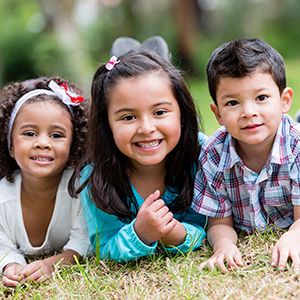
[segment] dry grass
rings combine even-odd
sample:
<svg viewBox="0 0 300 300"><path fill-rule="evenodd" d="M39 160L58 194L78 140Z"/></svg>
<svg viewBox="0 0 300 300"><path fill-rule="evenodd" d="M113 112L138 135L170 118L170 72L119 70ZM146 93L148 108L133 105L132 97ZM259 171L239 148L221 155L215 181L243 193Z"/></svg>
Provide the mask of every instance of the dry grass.
<svg viewBox="0 0 300 300"><path fill-rule="evenodd" d="M158 254L154 257L146 258L139 261L122 264L110 261L101 261L97 265L95 257L89 257L85 263L70 267L57 267L50 282L39 286L31 285L20 287L9 292L0 284L1 297L8 299L144 299L283 299L300 299L300 277L289 268L284 273L270 267L271 249L281 233L269 234L261 234L247 235L240 238L239 246L244 258L245 266L226 274L222 274L218 271L199 271L199 264L211 255L211 249L206 243L199 251L195 251L186 255L180 255L173 257L169 257L163 254Z"/></svg>

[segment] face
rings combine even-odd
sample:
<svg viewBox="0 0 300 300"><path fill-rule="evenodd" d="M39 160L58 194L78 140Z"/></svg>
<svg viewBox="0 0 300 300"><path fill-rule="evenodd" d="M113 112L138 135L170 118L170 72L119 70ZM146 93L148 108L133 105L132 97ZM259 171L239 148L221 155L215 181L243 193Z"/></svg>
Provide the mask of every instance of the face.
<svg viewBox="0 0 300 300"><path fill-rule="evenodd" d="M292 97L293 93L290 88L286 88L281 95L278 88L270 74L258 72L252 75L239 78L225 77L220 79L216 94L218 106L212 103L211 108L215 115L220 125L224 125L229 133L235 138L240 146L247 145L272 145L283 113L287 113L292 103Z"/></svg>
<svg viewBox="0 0 300 300"><path fill-rule="evenodd" d="M179 141L181 133L181 118L180 109L177 101L173 95L168 78L151 73L145 75L128 79L123 79L114 87L109 96L108 115L109 122L113 135L115 143L119 150L131 160L133 166L141 165L148 166L156 165L164 162L167 155L172 151Z"/></svg>
<svg viewBox="0 0 300 300"><path fill-rule="evenodd" d="M43 178L61 175L62 172L68 160L73 136L73 127L70 114L67 110L58 104L51 101L44 101L25 104L20 110L14 122L12 133L12 149L11 154L15 159L19 166L21 171L22 177L29 176L33 176L37 178Z"/></svg>

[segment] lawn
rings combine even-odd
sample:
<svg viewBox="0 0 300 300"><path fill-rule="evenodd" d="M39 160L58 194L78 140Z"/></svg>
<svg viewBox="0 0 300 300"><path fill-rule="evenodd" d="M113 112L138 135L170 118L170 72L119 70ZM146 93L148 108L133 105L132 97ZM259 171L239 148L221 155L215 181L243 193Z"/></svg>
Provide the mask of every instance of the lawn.
<svg viewBox="0 0 300 300"><path fill-rule="evenodd" d="M241 237L238 245L242 253L245 265L235 270L231 270L229 274L223 274L218 271L199 270L200 263L209 257L212 252L207 243L199 250L186 254L170 257L160 252L155 256L124 264L108 261L99 260L94 256L89 257L86 262L70 267L57 267L50 282L37 286L33 284L10 290L0 285L1 298L16 299L149 299L284 299L300 299L300 285L299 274L293 272L289 267L283 272L270 267L271 251L274 244L281 234L279 231L263 234L246 235Z"/></svg>

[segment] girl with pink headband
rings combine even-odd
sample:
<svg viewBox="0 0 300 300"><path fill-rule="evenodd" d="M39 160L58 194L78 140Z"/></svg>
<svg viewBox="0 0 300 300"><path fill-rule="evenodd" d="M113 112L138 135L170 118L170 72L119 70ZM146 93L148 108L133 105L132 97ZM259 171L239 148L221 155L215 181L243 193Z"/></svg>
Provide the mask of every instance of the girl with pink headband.
<svg viewBox="0 0 300 300"><path fill-rule="evenodd" d="M75 264L75 256L79 259L87 254L90 246L87 233L87 227L83 216L80 198L74 199L68 193L68 182L77 160L83 155L86 143L87 125L87 109L79 90L76 86L63 79L57 78L40 78L19 83L10 84L4 87L0 94L0 126L2 130L0 136L0 270L3 274L2 279L4 285L11 286L32 281L39 283L44 281L51 275L54 265L60 261L64 264ZM24 256L48 256L28 264ZM64 251L59 254L50 256L50 254L59 249Z"/></svg>

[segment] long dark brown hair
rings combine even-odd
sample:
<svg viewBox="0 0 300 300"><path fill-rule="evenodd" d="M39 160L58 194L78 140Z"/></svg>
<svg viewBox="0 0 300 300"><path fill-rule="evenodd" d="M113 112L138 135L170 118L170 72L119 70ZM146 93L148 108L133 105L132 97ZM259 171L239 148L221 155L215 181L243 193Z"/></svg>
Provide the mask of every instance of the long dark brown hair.
<svg viewBox="0 0 300 300"><path fill-rule="evenodd" d="M107 111L110 93L121 79L141 76L154 72L160 76L167 76L174 96L179 104L183 128L178 145L167 155L165 185L178 188L178 196L169 207L173 213L179 213L188 210L192 201L194 180L191 170L192 164L197 161L200 149L198 142L199 119L194 102L186 85L179 71L168 62L155 53L149 52L129 52L118 58L120 62L109 72L103 63L97 70L93 79L91 91L92 104L89 122L89 145L87 153L81 165L77 167L70 182L69 191L74 196L85 188L89 188L89 195L94 204L103 211L118 216L120 220L128 222L136 216L138 209L138 204L133 194L126 170L129 165L129 159L117 148L109 125ZM76 189L76 180L80 178L80 172L88 165L92 165L92 173L80 187Z"/></svg>

